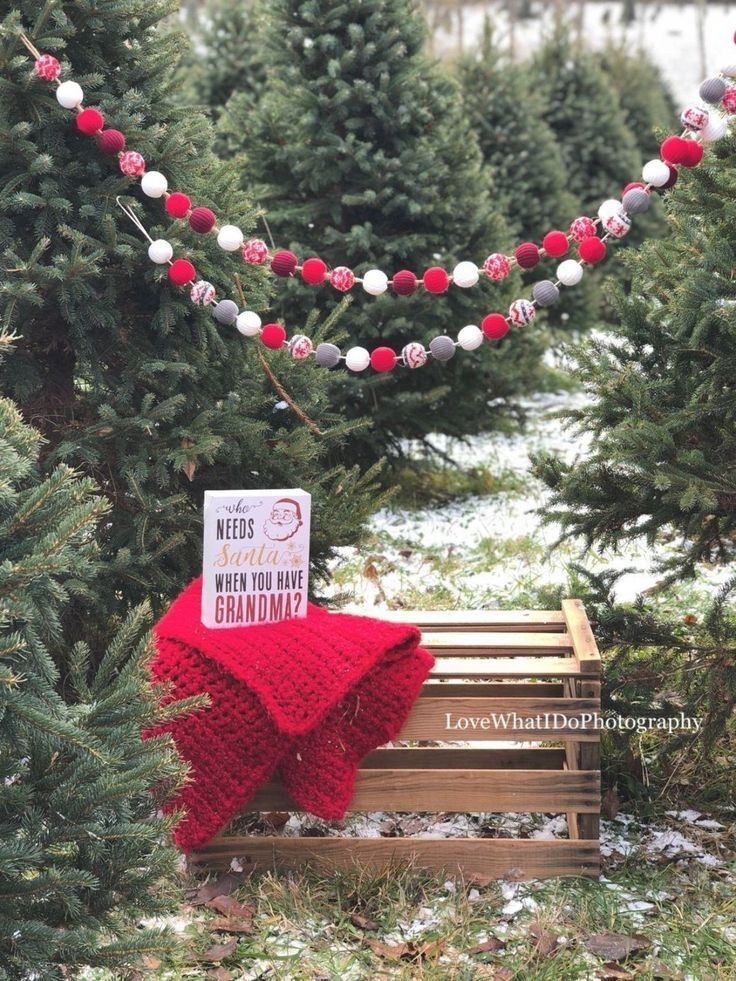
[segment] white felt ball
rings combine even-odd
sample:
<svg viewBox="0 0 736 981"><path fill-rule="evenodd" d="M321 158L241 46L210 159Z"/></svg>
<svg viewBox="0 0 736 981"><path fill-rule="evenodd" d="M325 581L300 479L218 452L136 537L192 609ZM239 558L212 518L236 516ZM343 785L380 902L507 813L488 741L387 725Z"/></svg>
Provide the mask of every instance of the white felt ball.
<svg viewBox="0 0 736 981"><path fill-rule="evenodd" d="M649 184L656 187L660 187L667 183L670 178L670 170L667 164L659 159L652 159L645 164L642 171L642 177L645 183Z"/></svg>
<svg viewBox="0 0 736 981"><path fill-rule="evenodd" d="M700 134L703 140L707 142L714 142L724 137L728 129L728 118L725 116L721 116L715 113L711 113L708 123Z"/></svg>
<svg viewBox="0 0 736 981"><path fill-rule="evenodd" d="M147 171L143 176L141 180L141 188L144 194L152 198L160 198L165 194L168 188L168 182L166 177L161 173L157 171Z"/></svg>
<svg viewBox="0 0 736 981"><path fill-rule="evenodd" d="M479 280L479 270L476 264L470 261L462 261L455 266L452 275L453 281L458 287L465 288L469 288L475 286Z"/></svg>
<svg viewBox="0 0 736 981"><path fill-rule="evenodd" d="M258 314L251 310L247 310L240 313L237 317L235 324L238 331L243 335L249 337L256 336L260 330L262 322Z"/></svg>
<svg viewBox="0 0 736 981"><path fill-rule="evenodd" d="M720 69L720 73L729 77L736 77L736 64L732 64L724 66Z"/></svg>
<svg viewBox="0 0 736 981"><path fill-rule="evenodd" d="M169 263L173 256L173 247L167 240L159 239L154 241L149 245L148 252L149 257L154 263L161 264Z"/></svg>
<svg viewBox="0 0 736 981"><path fill-rule="evenodd" d="M383 294L386 290L388 286L388 277L384 272L378 269L370 269L362 276L362 284L364 291L370 295L377 296Z"/></svg>
<svg viewBox="0 0 736 981"><path fill-rule="evenodd" d="M621 200L612 199L608 199L601 204L598 210L598 217L603 221L614 215L623 212L623 206Z"/></svg>
<svg viewBox="0 0 736 981"><path fill-rule="evenodd" d="M583 279L583 267L578 261L571 259L561 262L557 269L557 278L564 286L575 286Z"/></svg>
<svg viewBox="0 0 736 981"><path fill-rule="evenodd" d="M478 325L467 325L459 331L457 340L460 347L467 351L476 350L483 342L484 336Z"/></svg>
<svg viewBox="0 0 736 981"><path fill-rule="evenodd" d="M57 100L61 106L67 109L73 109L82 103L84 96L83 90L79 84L73 81L65 81L59 85L56 91L56 96Z"/></svg>
<svg viewBox="0 0 736 981"><path fill-rule="evenodd" d="M217 241L219 246L224 250L230 252L236 251L242 247L244 240L243 232L237 226L231 225L223 225L218 232Z"/></svg>
<svg viewBox="0 0 736 981"><path fill-rule="evenodd" d="M346 365L349 370L357 372L365 370L370 365L370 356L368 351L364 347L356 346L348 350L346 354Z"/></svg>

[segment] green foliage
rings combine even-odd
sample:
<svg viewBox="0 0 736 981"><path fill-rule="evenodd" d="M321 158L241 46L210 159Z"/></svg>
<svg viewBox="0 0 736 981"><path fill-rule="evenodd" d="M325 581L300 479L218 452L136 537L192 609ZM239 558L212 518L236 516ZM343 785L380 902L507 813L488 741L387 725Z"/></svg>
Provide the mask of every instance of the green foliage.
<svg viewBox="0 0 736 981"><path fill-rule="evenodd" d="M376 266L390 273L406 267L419 274L436 263L450 270L462 258L481 262L489 252L507 247L509 233L493 201L493 184L465 115L457 86L426 59L422 51L425 29L411 0L340 0L277 0L269 5L263 43L269 83L255 111L245 97L235 94L219 123L230 153L243 153L243 185L255 189L277 243L305 257L318 251L330 265L347 264L359 273ZM333 396L349 417L370 414L373 425L361 433L360 457L374 459L386 450L398 455L402 438L423 438L431 430L460 435L492 426L521 390L534 389L540 375L539 353L545 340L540 330L516 333L494 349L459 355L449 364L362 378L335 374ZM350 340L372 348L385 343L400 351L405 343L459 330L494 309L504 309L519 283L485 285L466 292L453 287L444 298L418 293L410 299L388 293L377 299L358 296L345 322ZM334 290L305 287L296 279L279 285L275 306L296 324L315 305L323 312L335 304Z"/></svg>
<svg viewBox="0 0 736 981"><path fill-rule="evenodd" d="M36 464L41 440L7 399L0 400L0 890L0 979L24 979L33 976L49 981L68 976L61 967L132 965L142 953L170 950L173 939L158 929L140 928L139 919L169 906L155 895L162 880L172 876L177 854L166 842L171 821L155 815L160 803L184 775L171 743L160 737L141 742L140 732L158 719L157 701L147 675L149 608L142 606L129 613L100 657L94 657L85 642L70 643L66 622L71 598L91 595L99 562L95 526L110 510L91 482L60 463L43 479Z"/></svg>
<svg viewBox="0 0 736 981"><path fill-rule="evenodd" d="M555 492L548 518L561 521L566 534L582 535L587 542L611 546L628 539L644 537L652 543L661 534L676 536L680 544L665 566L677 574L691 574L700 562L732 562L736 524L736 394L734 390L736 333L736 287L732 276L736 246L736 174L733 138L728 138L709 151L702 166L684 174L669 199L669 238L647 245L637 252L631 294L618 293L616 301L620 322L615 336L592 339L576 354L580 376L592 397L590 404L572 415L572 422L591 439L590 450L571 467L552 459L538 460L538 471Z"/></svg>
<svg viewBox="0 0 736 981"><path fill-rule="evenodd" d="M250 307L261 310L267 303L266 278L217 248L212 236L195 236L185 223L168 223L161 202L146 199L91 140L76 133L72 114L58 107L51 87L36 78L17 34L22 26L41 48L61 56L66 76L80 81L89 98L148 160L167 174L172 187L186 190L197 204L209 205L248 232L254 228L254 212L238 184L237 165L218 161L210 149L212 130L202 114L176 103L179 64L186 45L180 34L157 28L171 10L170 0L126 0L96 8L62 0L49 0L40 10L34 0L0 4L0 248L6 273L0 288L5 329L23 335L12 361L0 370L0 385L45 436L44 465L51 468L64 460L93 478L112 507L101 534L107 562L97 589L103 623L122 593L131 603L149 599L157 611L198 569L201 531L200 504L204 489L301 486L314 494L316 523L313 545L316 572L323 572L332 545L354 542L372 501L369 485L335 465L348 430L329 407L327 375L277 354L268 357L285 388L324 433L304 425L266 375L256 342L217 325L208 310L192 306L185 291L169 287L164 270L149 263L144 242L115 204L116 194L133 203L154 237L168 237L224 295L232 294L235 271L241 272Z"/></svg>

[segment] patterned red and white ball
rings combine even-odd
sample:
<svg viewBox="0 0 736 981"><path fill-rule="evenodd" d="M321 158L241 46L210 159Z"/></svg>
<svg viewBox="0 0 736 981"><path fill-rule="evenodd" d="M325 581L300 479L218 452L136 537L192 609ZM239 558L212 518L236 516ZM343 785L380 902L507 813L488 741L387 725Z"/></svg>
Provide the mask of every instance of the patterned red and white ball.
<svg viewBox="0 0 736 981"><path fill-rule="evenodd" d="M475 263L466 260L459 263L454 267L452 274L452 278L455 285L461 288L470 288L475 286L479 280L479 271L478 267Z"/></svg>
<svg viewBox="0 0 736 981"><path fill-rule="evenodd" d="M370 269L362 276L362 284L364 291L370 295L375 296L381 295L386 292L388 285L388 277L381 269Z"/></svg>
<svg viewBox="0 0 736 981"><path fill-rule="evenodd" d="M210 283L201 279L193 285L190 291L190 300L197 305L204 305L208 304L214 299L216 292L215 287Z"/></svg>
<svg viewBox="0 0 736 981"><path fill-rule="evenodd" d="M352 288L355 282L355 276L351 269L345 266L339 266L330 271L329 277L330 284L337 290L341 292L347 292Z"/></svg>
<svg viewBox="0 0 736 981"><path fill-rule="evenodd" d="M43 54L35 61L34 70L36 76L47 82L54 81L59 78L61 71L61 67L59 61L53 56L49 54Z"/></svg>
<svg viewBox="0 0 736 981"><path fill-rule="evenodd" d="M498 253L493 253L487 257L483 265L483 270L487 277L495 281L500 280L508 276L511 266L509 258L506 255Z"/></svg>
<svg viewBox="0 0 736 981"><path fill-rule="evenodd" d="M262 239L251 239L244 243L242 250L243 259L250 264L260 265L264 263L268 256L268 246Z"/></svg>
<svg viewBox="0 0 736 981"><path fill-rule="evenodd" d="M144 175L146 168L145 158L139 153L135 151L127 151L122 153L119 158L119 167L122 173L129 177L138 177Z"/></svg>
<svg viewBox="0 0 736 981"><path fill-rule="evenodd" d="M169 241L161 239L152 241L148 248L148 256L155 264L165 264L172 260L173 254L173 247Z"/></svg>
<svg viewBox="0 0 736 981"><path fill-rule="evenodd" d="M299 360L303 360L309 357L314 350L312 341L308 336L301 334L296 334L290 340L288 346L289 351L294 359Z"/></svg>
<svg viewBox="0 0 736 981"><path fill-rule="evenodd" d="M620 238L624 237L631 230L631 220L628 215L622 212L609 215L602 220L602 224L605 230L615 237Z"/></svg>
<svg viewBox="0 0 736 981"><path fill-rule="evenodd" d="M423 345L418 342L410 342L402 348L401 356L406 367L413 369L421 367L426 364L427 358L427 353Z"/></svg>
<svg viewBox="0 0 736 981"><path fill-rule="evenodd" d="M244 336L249 337L257 336L260 331L262 323L260 316L252 310L241 311L236 319L235 325L237 330Z"/></svg>
<svg viewBox="0 0 736 981"><path fill-rule="evenodd" d="M370 361L370 354L364 347L356 346L348 350L345 357L346 367L350 370L356 372L361 372L368 368Z"/></svg>
<svg viewBox="0 0 736 981"><path fill-rule="evenodd" d="M613 215L621 213L623 210L623 205L621 201L616 199L606 199L600 206L598 210L598 216L602 222L607 218Z"/></svg>
<svg viewBox="0 0 736 981"><path fill-rule="evenodd" d="M484 337L483 333L477 325L466 325L459 331L457 339L459 346L468 352L476 349L482 345Z"/></svg>
<svg viewBox="0 0 736 981"><path fill-rule="evenodd" d="M509 318L512 324L516 326L524 326L530 323L536 317L536 308L531 302L525 299L518 299L512 303L509 309Z"/></svg>
<svg viewBox="0 0 736 981"><path fill-rule="evenodd" d="M699 106L688 106L681 112L681 122L688 129L696 131L702 130L707 124L709 120L709 114L707 110Z"/></svg>
<svg viewBox="0 0 736 981"><path fill-rule="evenodd" d="M569 232L571 237L574 241L579 243L585 239L595 234L596 230L595 222L590 218L586 216L582 216L573 220L570 226Z"/></svg>

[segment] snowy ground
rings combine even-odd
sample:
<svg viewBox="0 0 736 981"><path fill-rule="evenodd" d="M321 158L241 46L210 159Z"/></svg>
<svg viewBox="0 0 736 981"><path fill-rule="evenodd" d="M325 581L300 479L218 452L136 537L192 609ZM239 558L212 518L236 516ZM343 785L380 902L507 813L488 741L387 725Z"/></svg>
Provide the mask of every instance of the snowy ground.
<svg viewBox="0 0 736 981"><path fill-rule="evenodd" d="M695 99L700 80L724 66L736 62L733 38L736 27L736 4L703 4L700 15L702 19L702 47L699 42L700 24L698 5L694 3L636 3L637 19L627 26L621 22L622 3L618 2L602 3L583 3L583 34L587 43L594 48L603 46L608 40L624 40L633 50L645 49L660 67L678 102L686 103ZM460 4L450 23L436 33L436 52L450 54L456 52L461 43L469 51L481 36L485 17L490 15L500 42L509 43L508 20L503 8L505 3ZM516 24L516 51L521 58L538 46L545 32L549 30L555 4L546 1L533 4L534 15ZM564 4L571 17L576 18L579 10L578 3Z"/></svg>

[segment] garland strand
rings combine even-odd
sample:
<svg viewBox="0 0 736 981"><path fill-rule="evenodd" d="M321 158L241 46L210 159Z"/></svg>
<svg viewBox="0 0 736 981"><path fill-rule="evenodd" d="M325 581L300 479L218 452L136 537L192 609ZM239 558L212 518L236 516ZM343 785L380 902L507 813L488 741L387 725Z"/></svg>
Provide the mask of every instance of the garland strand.
<svg viewBox="0 0 736 981"><path fill-rule="evenodd" d="M148 169L143 155L127 148L124 133L106 126L101 110L83 105L84 92L73 80L60 81L61 64L52 54L41 54L24 34L19 37L34 59L34 75L56 86L56 99L62 107L76 112L76 126L82 134L95 138L102 153L116 156L123 175L140 179L142 190L148 197L162 199L168 216L186 222L198 234L216 234L218 245L226 252L240 251L246 264L265 265L278 277L287 278L300 274L304 282L316 286L327 282L342 294L360 283L368 295L379 296L390 287L395 294L409 296L421 286L429 293L444 294L451 284L465 289L476 285L482 275L497 282L508 276L514 265L526 270L535 267L544 257L563 258L575 242L579 258L562 259L554 278L535 283L531 299L514 299L507 314L489 313L479 324L463 326L455 340L445 334L431 339L428 350L421 342L409 342L399 354L385 345L370 352L362 346L351 347L344 356L335 344L323 343L315 347L308 336L298 333L287 340L285 328L276 322L263 325L256 311L241 310L232 299L218 299L213 284L196 278L196 270L189 258L175 258L172 244L163 238L154 241L134 211L118 199L118 205L149 242L148 255L154 263L168 266L168 279L177 287L188 287L192 303L212 306L215 319L223 325L234 325L243 336L259 337L267 349L287 348L298 361L314 356L317 364L329 368L344 362L349 371L360 372L370 367L379 372L391 371L397 364L414 370L431 360L448 361L458 347L472 351L488 341L501 340L512 326L524 327L534 319L538 308L553 305L559 298L561 289L579 284L587 267L599 264L607 255L607 242L622 239L631 229L632 217L649 209L652 191L664 192L675 184L681 167L696 167L703 158L704 144L720 139L727 134L730 117L736 114L736 65L729 65L699 86L700 103L687 106L681 113L683 133L667 137L660 146L660 157L644 164L641 180L627 184L620 199L604 200L595 219L584 215L573 220L567 233L556 229L545 234L540 247L531 241L520 244L511 255L491 253L480 267L468 259L457 264L451 274L439 266L428 268L420 279L408 269L395 272L391 279L380 269L371 269L360 278L345 264L331 269L317 256L300 261L291 250L272 250L260 239L245 239L237 225L220 224L211 209L193 205L190 196L180 191L171 191L164 173Z"/></svg>

